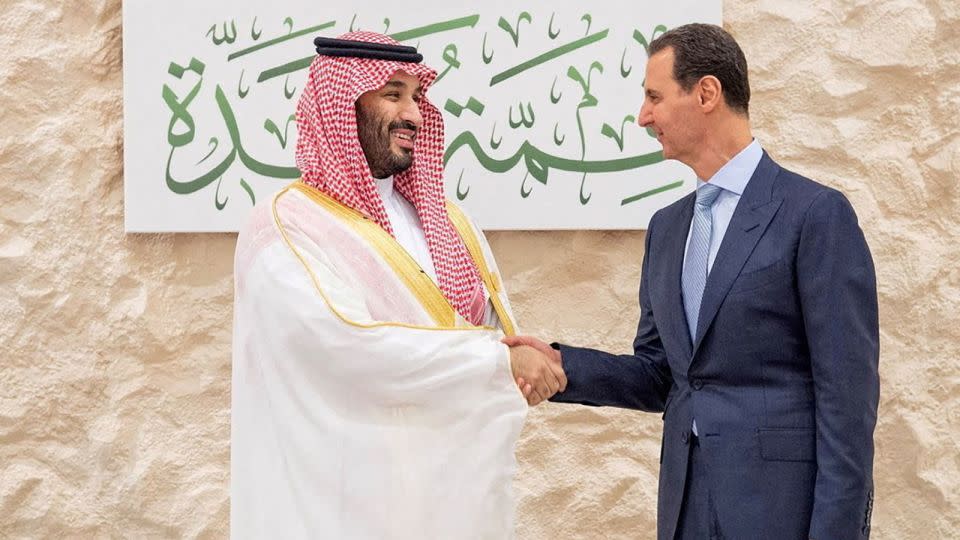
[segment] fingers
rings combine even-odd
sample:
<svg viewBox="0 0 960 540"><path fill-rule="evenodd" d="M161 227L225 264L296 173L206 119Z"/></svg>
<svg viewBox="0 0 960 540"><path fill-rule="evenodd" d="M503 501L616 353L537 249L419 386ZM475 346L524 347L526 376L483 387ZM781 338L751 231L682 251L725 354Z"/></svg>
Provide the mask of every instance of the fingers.
<svg viewBox="0 0 960 540"><path fill-rule="evenodd" d="M563 369L559 362L552 361L550 357L545 357L541 370L543 370L542 379L548 387L549 394L545 396L548 399L557 393L565 391L567 384L567 378Z"/></svg>
<svg viewBox="0 0 960 540"><path fill-rule="evenodd" d="M548 356L554 356L555 350L546 343L541 340L531 336L508 336L501 339L501 342L511 347L522 346L529 346Z"/></svg>
<svg viewBox="0 0 960 540"><path fill-rule="evenodd" d="M528 336L514 335L516 336L506 336L500 341L510 347L513 347L522 345L533 346L533 341L539 341L535 338Z"/></svg>
<svg viewBox="0 0 960 540"><path fill-rule="evenodd" d="M542 402L546 400L538 389L534 388L530 395L527 399L528 405L535 406Z"/></svg>
<svg viewBox="0 0 960 540"><path fill-rule="evenodd" d="M556 372L554 372L550 364L549 360L544 362L543 375L542 381L546 384L549 396L553 396L560 388L560 381Z"/></svg>
<svg viewBox="0 0 960 540"><path fill-rule="evenodd" d="M534 406L543 401L541 395L537 392L535 392L533 386L527 382L524 378L521 377L517 379L517 385L521 392L524 398L530 406Z"/></svg>
<svg viewBox="0 0 960 540"><path fill-rule="evenodd" d="M517 385L529 405L533 406L549 399L559 391L565 390L567 383L567 379L556 351L548 348L551 354L545 353L536 348L523 344L510 347L511 363ZM504 339L505 342L517 343L516 338ZM523 342L534 338L523 338Z"/></svg>
<svg viewBox="0 0 960 540"><path fill-rule="evenodd" d="M562 392L566 390L567 382L567 378L563 369L559 362L550 360L547 363L548 368L557 381L557 386L556 391Z"/></svg>
<svg viewBox="0 0 960 540"><path fill-rule="evenodd" d="M523 396L531 406L535 405L543 401L544 399L543 395L535 389L533 385L527 382L521 377L518 381L518 386Z"/></svg>
<svg viewBox="0 0 960 540"><path fill-rule="evenodd" d="M535 385L535 392L540 396L540 401L544 401L553 395L545 381L541 381L539 384Z"/></svg>

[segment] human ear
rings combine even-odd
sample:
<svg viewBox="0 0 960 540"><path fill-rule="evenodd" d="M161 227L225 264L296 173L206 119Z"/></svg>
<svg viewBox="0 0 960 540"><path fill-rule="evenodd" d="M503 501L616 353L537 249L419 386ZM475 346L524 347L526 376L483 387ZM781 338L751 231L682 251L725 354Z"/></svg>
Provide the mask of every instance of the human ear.
<svg viewBox="0 0 960 540"><path fill-rule="evenodd" d="M722 86L719 80L713 76L704 76L698 83L698 88L697 86L699 105L707 112L711 111L719 105L722 99Z"/></svg>

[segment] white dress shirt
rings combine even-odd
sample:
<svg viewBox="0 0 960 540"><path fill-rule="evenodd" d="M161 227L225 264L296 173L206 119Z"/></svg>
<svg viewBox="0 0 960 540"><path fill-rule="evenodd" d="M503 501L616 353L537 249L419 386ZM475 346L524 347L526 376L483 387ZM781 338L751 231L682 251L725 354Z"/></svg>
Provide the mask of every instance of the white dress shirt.
<svg viewBox="0 0 960 540"><path fill-rule="evenodd" d="M375 179L381 197L396 240L414 259L434 282L438 283L436 271L419 216L413 204L395 190L393 176L382 179ZM488 298L481 324L487 326L496 326L498 321L495 310Z"/></svg>
<svg viewBox="0 0 960 540"><path fill-rule="evenodd" d="M712 207L712 229L708 262L708 274L712 267L726 231L743 192L756 169L762 156L763 150L755 138L748 146L741 151L722 167L709 180L698 179L697 188L708 182L722 189ZM685 255L690 241L690 231L688 231L685 250Z"/></svg>
<svg viewBox="0 0 960 540"><path fill-rule="evenodd" d="M375 180L396 239L416 261L425 272L437 283L437 277L436 272L422 226L420 219L413 204L396 191L394 187L394 176Z"/></svg>

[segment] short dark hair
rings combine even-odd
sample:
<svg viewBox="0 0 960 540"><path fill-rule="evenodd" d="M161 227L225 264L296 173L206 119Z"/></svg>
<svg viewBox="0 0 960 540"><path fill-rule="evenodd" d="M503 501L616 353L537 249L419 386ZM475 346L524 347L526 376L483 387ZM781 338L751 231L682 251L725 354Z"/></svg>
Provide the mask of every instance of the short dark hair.
<svg viewBox="0 0 960 540"><path fill-rule="evenodd" d="M704 76L712 75L720 81L723 95L728 107L747 116L750 96L747 63L743 52L733 37L719 26L709 24L693 23L673 28L652 41L649 46L649 56L653 55L668 48L672 48L674 52L673 77L686 92Z"/></svg>

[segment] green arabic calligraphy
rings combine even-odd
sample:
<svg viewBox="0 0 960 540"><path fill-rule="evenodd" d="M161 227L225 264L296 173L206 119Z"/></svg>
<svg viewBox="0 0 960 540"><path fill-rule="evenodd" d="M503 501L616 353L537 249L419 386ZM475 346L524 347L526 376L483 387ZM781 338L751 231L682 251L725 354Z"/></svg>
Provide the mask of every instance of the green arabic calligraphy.
<svg viewBox="0 0 960 540"><path fill-rule="evenodd" d="M604 123L601 129L602 134L614 140L620 150L623 150L623 138L624 128L626 124L636 122L635 118L631 115L626 115L621 122L619 132L614 129L613 127L606 123Z"/></svg>
<svg viewBox="0 0 960 540"><path fill-rule="evenodd" d="M442 59L447 64L447 68L437 76L434 82L435 85L446 76L451 69L460 69L461 63L458 59L458 49L456 45L451 43L446 46L443 52Z"/></svg>
<svg viewBox="0 0 960 540"><path fill-rule="evenodd" d="M444 109L459 118L463 110L468 110L479 116L483 114L485 107L482 103L472 96L471 96L465 104L461 105L451 99L447 99Z"/></svg>
<svg viewBox="0 0 960 540"><path fill-rule="evenodd" d="M389 36L397 41L401 42L420 38L439 33L451 31L463 28L471 28L475 27L480 18L479 14L475 14L469 16L427 25L405 31L392 34Z"/></svg>
<svg viewBox="0 0 960 540"><path fill-rule="evenodd" d="M623 206L660 193L681 187L685 183L682 180L664 185L641 193L630 197L624 198L621 202L621 206Z"/></svg>
<svg viewBox="0 0 960 540"><path fill-rule="evenodd" d="M548 37L552 40L559 36L560 31L558 28L555 32L553 29L553 24L555 13L552 13L550 20L548 24Z"/></svg>
<svg viewBox="0 0 960 540"><path fill-rule="evenodd" d="M461 170L458 180L456 188L456 195L458 200L463 201L469 195L470 187L468 186L466 190L462 190L463 175L465 171Z"/></svg>
<svg viewBox="0 0 960 540"><path fill-rule="evenodd" d="M229 44L234 43L237 37L237 29L235 21L231 21L229 30L227 26L227 22L222 23L223 32L223 36L218 36L216 30L216 24L211 26L206 35L208 37L212 36L213 45L220 45L225 42Z"/></svg>
<svg viewBox="0 0 960 540"><path fill-rule="evenodd" d="M282 132L273 120L269 119L265 120L264 129L268 132L276 136L282 148L286 148L288 136L288 130L291 123L295 121L295 115L291 114L287 119Z"/></svg>
<svg viewBox="0 0 960 540"><path fill-rule="evenodd" d="M244 56L264 49L302 36L315 34L323 30L333 27L335 24L334 20L325 23L311 27L295 32L291 32L286 35L260 43L254 46L237 51L228 55L228 62ZM285 24L288 20L292 29L292 19L288 18ZM258 37L253 39L259 39L259 34Z"/></svg>
<svg viewBox="0 0 960 540"><path fill-rule="evenodd" d="M529 128L533 126L535 121L535 115L531 103L528 101L526 110L523 109L523 104L521 103L518 107L520 118L516 122L513 118L513 108L511 105L509 112L509 123L510 127L516 129L522 126Z"/></svg>
<svg viewBox="0 0 960 540"><path fill-rule="evenodd" d="M510 171L522 158L532 174L542 183L546 184L550 169L573 172L588 173L608 173L635 169L655 164L664 160L660 151L611 160L601 160L589 161L565 158L548 154L526 140L514 154L504 159L497 159L487 154L481 147L474 134L470 132L463 132L453 140L444 153L445 165L462 147L470 149L482 167L489 172L502 173Z"/></svg>
<svg viewBox="0 0 960 540"><path fill-rule="evenodd" d="M585 37L543 53L529 60L508 69L492 77L490 83L491 87L509 79L519 74L573 51L600 41L607 37L609 30L605 30Z"/></svg>
<svg viewBox="0 0 960 540"><path fill-rule="evenodd" d="M635 41L641 44L644 48L645 52L649 55L649 43L647 40L639 30L635 29L632 36ZM667 30L666 26L662 25L657 25L651 33L650 41L653 41L658 35L666 32Z"/></svg>
<svg viewBox="0 0 960 540"><path fill-rule="evenodd" d="M557 104L560 100L562 96L562 92L558 94L554 94L557 81L557 77L555 77L552 86L551 84L550 96L550 100L552 104Z"/></svg>
<svg viewBox="0 0 960 540"><path fill-rule="evenodd" d="M291 99L295 95L296 91L296 87L292 88L289 88L289 74L285 80L284 87L284 95L287 100Z"/></svg>
<svg viewBox="0 0 960 540"><path fill-rule="evenodd" d="M620 73L623 78L627 78L632 71L632 67L626 67L624 62L626 57L627 50L625 47L623 53L621 57L620 69Z"/></svg>
<svg viewBox="0 0 960 540"><path fill-rule="evenodd" d="M484 64L488 64L492 61L493 57L493 52L492 50L488 56L486 49L487 34L484 33L482 46L481 49L482 59Z"/></svg>
<svg viewBox="0 0 960 540"><path fill-rule="evenodd" d="M247 169L267 177L287 179L299 178L299 171L294 167L285 167L272 165L261 162L249 155L243 147L234 113L221 87L217 85L215 91L215 98L233 147L223 160L206 173L191 180L178 180L172 176L171 167L176 149L191 143L195 134L195 124L187 109L202 84L202 78L190 93L180 102L166 84L163 89L164 99L173 114L167 138L171 148L166 167L166 181L169 189L178 194L190 194L205 187L223 175L238 156ZM174 133L174 128L179 121L188 127L184 133Z"/></svg>
<svg viewBox="0 0 960 540"><path fill-rule="evenodd" d="M254 193L252 189L249 184L241 177L240 182L241 187L246 191L249 196L251 200L251 205L256 205L256 198Z"/></svg>
<svg viewBox="0 0 960 540"><path fill-rule="evenodd" d="M483 116L487 106L475 96L467 96L465 102L447 98L442 109L454 118L465 119L465 110L485 123L480 128L485 134L488 119L507 120L507 140L521 133L530 135L500 159L486 152L472 131L464 130L449 143L444 154L444 166L462 149L469 149L480 168L493 174L505 174L522 162L524 173L520 186L521 198L529 198L537 184L546 186L553 170L580 174L579 200L582 206L591 202L592 194L587 187L588 175L620 172L649 166L664 161L661 152L649 152L602 160L588 158L589 137L599 136L614 143L621 156L627 152L627 124L636 123L634 115L624 115L619 124L603 122L599 130L587 121L586 109L599 107L601 90L594 93L593 77L604 77L604 63L589 59L582 71L562 58L579 51L598 51L589 47L611 38L611 27L591 33L594 16L587 12L578 18L584 25L584 36L558 45L551 43L577 19L564 19L553 11L549 18L538 18L527 11L509 15L483 19L476 13L395 32L390 36L401 42L425 42L429 47L421 52L442 67L433 83L460 78L479 65L475 56L462 57L465 37L482 35L481 59L484 66L494 62L493 40L507 38L519 49L522 29L525 47L539 39L546 47L513 66L495 67L486 89L507 83L519 75L547 66L566 77L554 76L549 94L528 92L524 85L537 79L523 78L524 83L516 83L520 99L513 95L508 110ZM238 183L254 205L257 197L246 176L233 176L233 165L242 165L247 174L276 179L293 179L300 176L296 167L268 163L254 158L241 141L241 131L233 105L220 84L213 80L207 87L220 118L216 127L226 131L226 136L209 137L203 157L193 165L204 170L183 178L174 173L181 149L195 141L198 121L189 111L204 88L205 63L193 57L186 66L171 62L167 72L180 82L162 85L160 95L170 114L166 136L170 149L166 164L166 185L175 194L190 194L216 183L212 198L218 211L227 206ZM253 55L295 40L307 41L313 36L338 26L334 20L298 29L292 17L285 17L271 38L269 19L253 17L247 33L238 36L236 19L228 19L206 27L205 41L217 47L235 44L239 47L226 55L226 63L239 62ZM273 83L277 102L286 103L297 94L296 73L306 69L313 62L314 55L259 66L255 84L244 75L249 65L240 67L234 99L243 104L255 85ZM287 104L284 114L262 119L262 128L284 150L289 149L291 124L295 127L295 118ZM621 207L683 185L680 179L621 199ZM648 38L638 29L632 28L631 40L649 54L649 42L668 29L663 25L655 25ZM547 140L549 127L537 126L534 102L525 98L532 94L539 99L549 96L549 105L536 105L546 124L553 123L552 138ZM493 121L488 143L489 152L499 153L506 137L497 134L498 121ZM628 79L634 68L627 63L631 47L624 47L619 62L619 78ZM456 186L456 198L464 201L471 192L461 169ZM532 142L540 131L544 141L552 140L555 154L546 152ZM573 156L560 155L570 132L577 134L579 142L565 147ZM564 84L580 89L580 98L562 99L567 92ZM570 112L569 120L555 121L557 111ZM383 33L391 29L391 17L382 17ZM423 39L443 33L451 33L440 42ZM350 21L350 31L360 27L356 13ZM506 17L516 17L511 24ZM285 99L279 100L280 89Z"/></svg>
<svg viewBox="0 0 960 540"><path fill-rule="evenodd" d="M499 148L502 143L502 136L498 139L495 140L494 137L496 130L496 124L495 122L492 130L489 143L491 148L495 150Z"/></svg>
<svg viewBox="0 0 960 540"><path fill-rule="evenodd" d="M246 97L249 94L250 88L248 85L245 89L243 86L243 77L245 73L245 70L241 70L241 74L238 83L238 96L242 99Z"/></svg>
<svg viewBox="0 0 960 540"><path fill-rule="evenodd" d="M210 147L210 149L208 153L195 164L199 165L206 161L215 152L219 145L219 140L215 137L211 137L208 143Z"/></svg>
<svg viewBox="0 0 960 540"><path fill-rule="evenodd" d="M598 102L597 98L590 93L591 79L594 70L603 74L603 65L595 61L589 67L587 71L587 76L585 79L573 65L569 67L567 74L569 78L579 83L583 91L583 95L576 109L576 120L581 143L581 159L585 159L586 149L586 144L581 113L582 109L596 106ZM584 172L581 181L579 196L581 205L587 205L593 194L585 195L584 191L586 183L586 172Z"/></svg>
<svg viewBox="0 0 960 540"><path fill-rule="evenodd" d="M500 17L498 21L498 26L505 31L506 31L511 38L515 46L519 46L519 41L520 23L524 21L528 23L532 23L532 17L528 12L524 11L518 17L516 24L513 27L505 18Z"/></svg>

